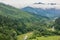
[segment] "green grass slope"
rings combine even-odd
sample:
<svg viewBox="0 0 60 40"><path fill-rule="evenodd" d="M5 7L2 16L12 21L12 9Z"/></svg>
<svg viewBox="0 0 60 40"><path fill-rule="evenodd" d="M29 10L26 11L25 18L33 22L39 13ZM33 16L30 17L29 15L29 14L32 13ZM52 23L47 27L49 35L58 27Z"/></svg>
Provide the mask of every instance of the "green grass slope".
<svg viewBox="0 0 60 40"><path fill-rule="evenodd" d="M39 37L34 38L36 39L28 39L31 35L32 36L33 33L28 33L21 35L17 36L17 40L24 40L25 36L27 35L28 36L27 39L28 40L60 40L60 36L56 36L58 35L54 36L50 36L44 37L45 36Z"/></svg>

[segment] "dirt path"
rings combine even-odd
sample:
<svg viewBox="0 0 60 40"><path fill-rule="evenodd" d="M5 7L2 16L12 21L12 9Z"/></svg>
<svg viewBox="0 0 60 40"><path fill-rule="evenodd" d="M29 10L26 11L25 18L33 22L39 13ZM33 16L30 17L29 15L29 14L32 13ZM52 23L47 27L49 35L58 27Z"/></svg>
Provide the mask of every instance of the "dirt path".
<svg viewBox="0 0 60 40"><path fill-rule="evenodd" d="M24 40L27 40L28 36L26 35L24 38Z"/></svg>

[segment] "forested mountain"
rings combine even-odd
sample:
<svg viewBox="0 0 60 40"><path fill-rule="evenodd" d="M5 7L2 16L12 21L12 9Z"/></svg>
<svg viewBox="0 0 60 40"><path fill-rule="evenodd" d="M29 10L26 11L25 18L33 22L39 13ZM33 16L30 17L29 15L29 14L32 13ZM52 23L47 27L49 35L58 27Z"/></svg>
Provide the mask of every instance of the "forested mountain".
<svg viewBox="0 0 60 40"><path fill-rule="evenodd" d="M55 31L48 30L50 27L51 29L54 24L54 21L49 18L44 16L40 16L35 14L32 14L28 12L26 12L17 8L7 5L6 5L2 3L0 3L0 40L18 40L15 38L19 35L29 32L33 32L35 36L34 37L39 36L51 35L55 34L53 35L58 34L60 34ZM32 37L32 38L33 38L33 37Z"/></svg>
<svg viewBox="0 0 60 40"><path fill-rule="evenodd" d="M41 25L44 25L47 24L49 19L47 17L46 18L41 16L38 16L34 14L31 14L27 12L22 11L20 9L14 8L15 7L9 6L9 5L5 5L6 4L0 3L0 38L1 40L16 40L16 36L20 34L26 33L30 31L32 31L35 30L36 28L39 28ZM43 21L44 21L44 22ZM47 22L46 21L47 21ZM43 23L42 22L43 22ZM42 23L42 24L41 24Z"/></svg>

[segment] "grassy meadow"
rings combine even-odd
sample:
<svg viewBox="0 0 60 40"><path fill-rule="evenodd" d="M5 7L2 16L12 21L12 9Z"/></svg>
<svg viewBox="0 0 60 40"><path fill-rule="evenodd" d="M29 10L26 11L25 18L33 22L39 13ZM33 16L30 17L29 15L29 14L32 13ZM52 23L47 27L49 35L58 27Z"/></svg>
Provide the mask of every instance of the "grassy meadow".
<svg viewBox="0 0 60 40"><path fill-rule="evenodd" d="M49 36L45 37L43 36L41 37L36 37L36 39L29 39L32 40L60 40L60 36ZM33 34L31 33L28 33L24 34L17 36L17 40L24 40L24 37L27 35L29 37Z"/></svg>

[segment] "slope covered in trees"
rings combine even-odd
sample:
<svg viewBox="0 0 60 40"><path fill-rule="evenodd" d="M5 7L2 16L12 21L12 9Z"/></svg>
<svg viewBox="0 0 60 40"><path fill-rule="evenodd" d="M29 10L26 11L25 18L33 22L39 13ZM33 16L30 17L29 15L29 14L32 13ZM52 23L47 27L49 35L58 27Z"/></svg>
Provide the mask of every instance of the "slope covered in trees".
<svg viewBox="0 0 60 40"><path fill-rule="evenodd" d="M59 18L55 20L55 29L60 30L60 16Z"/></svg>
<svg viewBox="0 0 60 40"><path fill-rule="evenodd" d="M50 19L46 17L40 16L26 12L25 12L21 10L8 5L6 5L2 3L0 3L0 40L16 40L16 37L19 35L29 32L33 31L33 33L34 31L34 36L39 36L44 35L42 36L47 35L49 35L53 32L51 32L46 29L51 27L48 27L53 25L53 21L52 23ZM37 35L35 35L35 34L39 34Z"/></svg>
<svg viewBox="0 0 60 40"><path fill-rule="evenodd" d="M9 40L15 40L17 35L20 35L20 34L26 33L30 31L32 31L35 30L36 28L39 28L41 25L44 25L44 24L41 24L43 21L47 21L48 19L44 17L41 17L36 15L30 14L28 12L25 12L18 9L8 5L5 5L6 4L0 3L0 38L1 40L8 40L9 39ZM41 23L40 22L41 22ZM41 25L40 25L41 24Z"/></svg>

